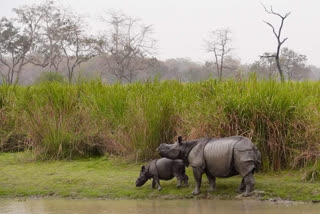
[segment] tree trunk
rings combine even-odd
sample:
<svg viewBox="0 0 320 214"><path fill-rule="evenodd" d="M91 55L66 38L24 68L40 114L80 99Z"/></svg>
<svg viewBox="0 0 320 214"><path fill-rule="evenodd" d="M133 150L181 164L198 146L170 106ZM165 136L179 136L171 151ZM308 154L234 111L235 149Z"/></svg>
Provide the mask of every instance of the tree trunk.
<svg viewBox="0 0 320 214"><path fill-rule="evenodd" d="M280 76L281 82L284 82L284 77L282 69L280 63L280 59L278 55L277 54L276 59L277 66Z"/></svg>
<svg viewBox="0 0 320 214"><path fill-rule="evenodd" d="M70 85L72 82L72 78L73 74L72 76L73 73L71 69L69 67L68 70L68 81Z"/></svg>

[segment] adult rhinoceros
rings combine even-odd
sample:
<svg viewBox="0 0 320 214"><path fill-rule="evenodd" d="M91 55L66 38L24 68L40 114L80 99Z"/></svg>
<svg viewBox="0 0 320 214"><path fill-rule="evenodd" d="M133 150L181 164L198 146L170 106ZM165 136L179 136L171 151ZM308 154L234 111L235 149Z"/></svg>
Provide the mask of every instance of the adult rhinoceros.
<svg viewBox="0 0 320 214"><path fill-rule="evenodd" d="M196 140L183 142L181 135L175 144L161 144L157 150L161 156L171 159L182 159L188 167L189 164L193 168L193 172L196 184L193 194L199 194L201 185L202 175L204 173L206 174L210 185L209 191L215 190L215 181L216 177L225 178L240 174L243 177L240 185L238 189L240 192L244 192L243 196L248 196L253 189L255 181L253 176L254 172L258 169L261 163L261 154L253 143L247 137L237 136L222 138L203 138Z"/></svg>

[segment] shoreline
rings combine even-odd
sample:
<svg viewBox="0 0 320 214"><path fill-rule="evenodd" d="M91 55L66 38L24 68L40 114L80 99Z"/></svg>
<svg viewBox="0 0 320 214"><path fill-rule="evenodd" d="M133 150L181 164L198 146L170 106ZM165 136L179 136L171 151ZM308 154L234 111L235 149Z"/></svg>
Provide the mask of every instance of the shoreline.
<svg viewBox="0 0 320 214"><path fill-rule="evenodd" d="M280 204L294 205L299 204L319 204L320 201L299 201L287 200L279 198L262 199L257 197L235 197L231 198L221 197L217 196L217 197L212 196L210 197L192 197L194 196L181 198L172 197L170 198L166 197L144 198L145 199L139 198L116 198L96 197L92 198L88 197L67 197L45 196L29 196L27 197L0 197L0 201L19 201L44 200L51 200L56 201L61 200L74 201L72 200L79 201L120 201L124 200L125 201L153 201L157 200L166 201L171 200L169 201L192 200L201 200L224 201L253 201L265 203Z"/></svg>
<svg viewBox="0 0 320 214"><path fill-rule="evenodd" d="M164 181L160 180L163 189L159 191L155 189L151 189L151 181L149 181L143 186L139 188L135 187L135 181L139 174L142 163L133 163L117 157L108 157L92 158L68 161L27 161L24 153L0 153L0 200L13 199L21 200L54 198L59 199L86 199L109 200L179 200L217 199L224 200L251 200L270 201L282 203L311 202L316 203L320 202L320 188L319 183L314 183L303 181L302 176L302 171L285 171L274 173L259 173L255 174L256 185L254 195L247 198L240 197L236 190L241 180L240 176L235 176L231 178L217 178L217 190L213 192L207 192L208 187L208 181L204 175L200 196L193 196L191 193L195 184L191 168L187 168L186 171L189 178L189 186L176 189L176 180Z"/></svg>

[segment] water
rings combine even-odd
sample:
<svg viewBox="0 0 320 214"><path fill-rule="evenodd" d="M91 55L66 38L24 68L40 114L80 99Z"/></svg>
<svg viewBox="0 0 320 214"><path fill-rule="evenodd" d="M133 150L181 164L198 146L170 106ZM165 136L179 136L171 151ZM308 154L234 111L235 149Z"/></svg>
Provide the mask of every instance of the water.
<svg viewBox="0 0 320 214"><path fill-rule="evenodd" d="M320 204L281 204L277 203L248 200L231 201L229 200L74 200L54 199L29 200L25 201L11 200L0 200L0 214L181 214L210 214L241 214L278 214L316 214L320 213Z"/></svg>

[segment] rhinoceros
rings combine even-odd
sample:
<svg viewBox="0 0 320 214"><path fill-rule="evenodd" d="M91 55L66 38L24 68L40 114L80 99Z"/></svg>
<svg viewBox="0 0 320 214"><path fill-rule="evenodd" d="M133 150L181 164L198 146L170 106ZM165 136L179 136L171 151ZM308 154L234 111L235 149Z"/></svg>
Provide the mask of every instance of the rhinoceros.
<svg viewBox="0 0 320 214"><path fill-rule="evenodd" d="M255 145L248 138L240 136L235 136L223 138L203 138L191 141L183 142L182 137L178 136L178 141L173 144L161 144L157 150L159 152L160 156L175 160L176 159L181 159L185 162L186 166L190 165L193 169L193 174L196 182L196 186L192 194L196 195L200 193L200 189L202 178L202 174L205 173L209 181L210 186L209 191L214 191L216 186L215 182L216 177L225 178L240 174L243 177L240 185L238 191L243 193L243 196L249 196L253 190L255 182L253 175L256 170L258 170L261 164L261 154Z"/></svg>
<svg viewBox="0 0 320 214"><path fill-rule="evenodd" d="M181 181L182 183L183 181L184 185L188 185L188 177L185 173L185 165L183 161L181 160L173 160L165 158L159 158L161 159L156 159L151 161L147 166L142 166L141 169L140 174L137 180L136 181L136 186L139 187L145 184L149 179L153 178L152 184L152 188L153 188L157 185L159 192L162 188L160 185L159 179L164 180L169 180L173 178L174 177L176 177L178 182L177 185L178 189L181 185Z"/></svg>

